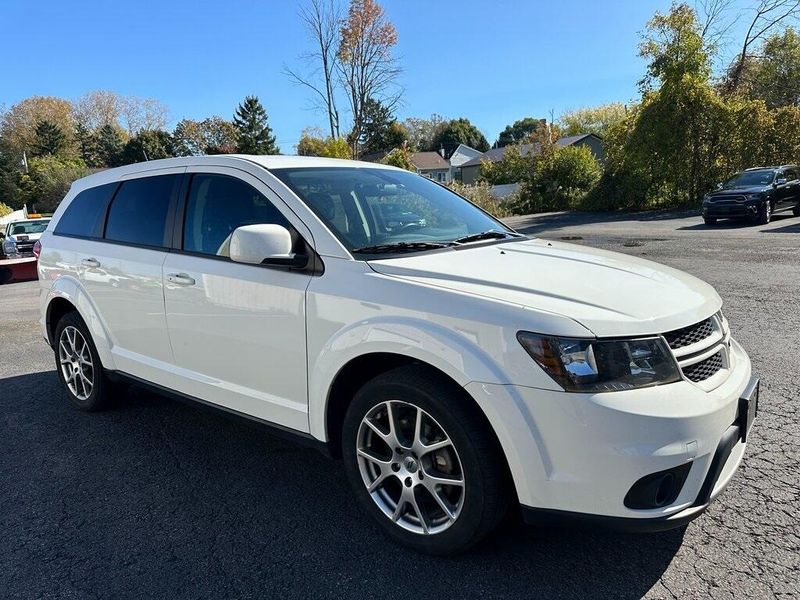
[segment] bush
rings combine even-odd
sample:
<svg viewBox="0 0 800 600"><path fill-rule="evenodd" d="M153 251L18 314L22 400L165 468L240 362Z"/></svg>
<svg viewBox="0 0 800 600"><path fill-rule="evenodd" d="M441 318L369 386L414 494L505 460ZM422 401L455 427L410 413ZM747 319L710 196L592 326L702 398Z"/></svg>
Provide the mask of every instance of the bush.
<svg viewBox="0 0 800 600"><path fill-rule="evenodd" d="M548 211L575 209L581 206L587 194L595 187L601 176L601 167L589 148L572 146L563 148L552 147L533 159L533 168L522 182L518 198L510 207L515 214L527 214Z"/></svg>
<svg viewBox="0 0 800 600"><path fill-rule="evenodd" d="M398 147L387 154L384 158L379 161L382 164L398 167L412 172L416 172L416 169L411 161L411 153L406 147Z"/></svg>
<svg viewBox="0 0 800 600"><path fill-rule="evenodd" d="M0 217L6 216L12 212L13 212L13 209L7 205L2 202L0 202Z"/></svg>
<svg viewBox="0 0 800 600"><path fill-rule="evenodd" d="M503 200L500 200L492 196L490 192L491 186L485 182L480 182L474 185L465 185L459 182L454 182L449 183L449 187L456 193L466 198L471 202L487 212L498 218L508 217L512 214L510 207L516 200L516 195L513 195Z"/></svg>

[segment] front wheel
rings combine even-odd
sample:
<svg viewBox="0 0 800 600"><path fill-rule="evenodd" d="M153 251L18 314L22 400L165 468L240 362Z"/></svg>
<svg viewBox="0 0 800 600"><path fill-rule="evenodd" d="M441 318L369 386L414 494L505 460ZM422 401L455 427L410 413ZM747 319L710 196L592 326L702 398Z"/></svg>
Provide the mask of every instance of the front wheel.
<svg viewBox="0 0 800 600"><path fill-rule="evenodd" d="M348 478L359 501L389 535L406 546L431 554L451 554L465 550L490 533L507 513L509 495L507 470L498 445L474 404L445 380L435 374L415 365L390 371L365 384L356 395L346 414L343 432L343 455Z"/></svg>
<svg viewBox="0 0 800 600"><path fill-rule="evenodd" d="M800 203L798 203L793 209L793 215L797 217L800 217Z"/></svg>
<svg viewBox="0 0 800 600"><path fill-rule="evenodd" d="M769 224L771 220L772 212L772 206L770 201L765 201L763 205L759 210L757 218L757 223L763 225Z"/></svg>

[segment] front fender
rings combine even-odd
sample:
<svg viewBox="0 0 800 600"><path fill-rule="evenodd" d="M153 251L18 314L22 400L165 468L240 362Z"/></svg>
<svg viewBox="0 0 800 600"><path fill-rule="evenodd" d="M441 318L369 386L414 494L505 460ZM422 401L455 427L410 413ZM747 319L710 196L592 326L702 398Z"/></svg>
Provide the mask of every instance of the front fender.
<svg viewBox="0 0 800 600"><path fill-rule="evenodd" d="M74 306L88 327L103 367L108 370L115 370L115 365L111 350L113 344L106 328L88 295L76 278L71 275L64 275L55 279L43 299L42 313L45 318L45 327L49 329L49 320L50 308L55 298L62 298Z"/></svg>
<svg viewBox="0 0 800 600"><path fill-rule="evenodd" d="M376 353L386 353L402 355L433 366L447 375L461 386L465 386L472 381L499 382L507 380L507 376L494 359L477 344L453 330L422 319L377 317L360 321L341 330L331 337L309 364L309 416L311 434L320 439L328 439L326 428L326 418L329 390L338 373L352 360L364 355Z"/></svg>

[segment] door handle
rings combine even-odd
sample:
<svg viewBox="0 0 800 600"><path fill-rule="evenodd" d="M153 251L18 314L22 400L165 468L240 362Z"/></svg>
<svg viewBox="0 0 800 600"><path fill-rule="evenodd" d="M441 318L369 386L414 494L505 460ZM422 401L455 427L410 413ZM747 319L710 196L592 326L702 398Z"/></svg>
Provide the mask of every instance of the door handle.
<svg viewBox="0 0 800 600"><path fill-rule="evenodd" d="M195 279L191 277L185 273L172 273L167 275L167 280L171 283L179 285L190 286L196 284Z"/></svg>
<svg viewBox="0 0 800 600"><path fill-rule="evenodd" d="M81 264L84 266L91 268L98 268L100 267L100 263L97 259L93 258L84 258L86 259L82 259Z"/></svg>

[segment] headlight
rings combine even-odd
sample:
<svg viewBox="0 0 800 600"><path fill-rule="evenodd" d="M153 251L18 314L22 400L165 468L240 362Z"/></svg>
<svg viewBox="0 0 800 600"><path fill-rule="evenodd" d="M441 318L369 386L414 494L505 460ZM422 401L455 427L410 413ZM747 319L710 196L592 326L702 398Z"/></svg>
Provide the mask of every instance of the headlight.
<svg viewBox="0 0 800 600"><path fill-rule="evenodd" d="M755 194L747 194L746 197L749 200L758 200L762 199L762 194L758 193L753 193Z"/></svg>
<svg viewBox="0 0 800 600"><path fill-rule="evenodd" d="M632 389L676 382L681 380L678 367L663 337L654 337L626 340L605 340L549 337L527 332L519 332L516 337L529 355L560 385L568 392L602 392Z"/></svg>
<svg viewBox="0 0 800 600"><path fill-rule="evenodd" d="M3 250L4 254L8 255L12 255L17 254L17 245L15 239L8 239L3 242Z"/></svg>

